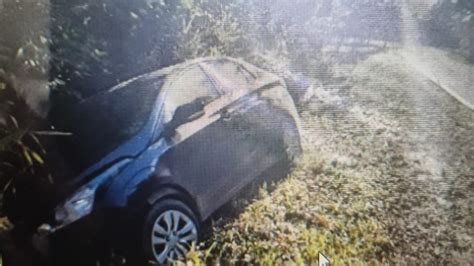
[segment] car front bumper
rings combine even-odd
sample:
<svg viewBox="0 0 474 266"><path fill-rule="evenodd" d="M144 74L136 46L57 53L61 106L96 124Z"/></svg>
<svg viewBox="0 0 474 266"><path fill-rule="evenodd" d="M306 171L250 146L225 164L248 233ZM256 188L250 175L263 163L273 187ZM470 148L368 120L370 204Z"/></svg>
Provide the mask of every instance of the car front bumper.
<svg viewBox="0 0 474 266"><path fill-rule="evenodd" d="M111 247L123 249L136 242L135 239L140 236L141 228L139 225L140 219L137 220L138 215L135 213L130 213L125 209L115 209L98 209L88 215L73 223L64 225L52 223L45 223L39 226L36 233L32 239L33 245L41 254L45 255L50 252L43 252L45 246L50 246L53 251L57 248L54 247L66 248L69 246L78 245L84 247L89 247L102 244L105 242Z"/></svg>
<svg viewBox="0 0 474 266"><path fill-rule="evenodd" d="M100 212L95 212L80 219L75 222L68 224L61 224L52 222L48 223L44 223L37 227L36 232L32 237L32 244L35 249L40 252L41 255L45 257L49 257L52 249L54 250L55 242L61 245L69 245L70 243L65 242L87 243L94 239L99 235L100 235L103 227L103 216Z"/></svg>

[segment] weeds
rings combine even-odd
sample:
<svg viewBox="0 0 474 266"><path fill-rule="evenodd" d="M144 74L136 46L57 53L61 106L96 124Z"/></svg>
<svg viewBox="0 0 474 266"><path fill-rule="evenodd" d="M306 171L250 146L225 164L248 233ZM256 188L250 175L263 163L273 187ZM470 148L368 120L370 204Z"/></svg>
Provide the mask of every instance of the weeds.
<svg viewBox="0 0 474 266"><path fill-rule="evenodd" d="M198 260L201 264L210 261L224 263L255 263L261 265L289 264L303 265L317 263L319 251L330 257L333 265L350 264L362 264L366 261L375 260L381 255L390 244L387 234L382 225L375 219L370 217L367 205L367 198L362 195L353 200L352 191L348 187L359 181L358 179L324 167L324 163L314 155L301 158L299 165L286 179L282 181L272 193L268 193L265 189L261 189L258 200L249 205L245 210L236 220L221 227L215 228L215 234L209 242L209 248L192 252L188 258L194 263ZM320 183L334 182L336 175L338 182L342 185L329 188L317 185ZM340 197L333 197L336 192Z"/></svg>

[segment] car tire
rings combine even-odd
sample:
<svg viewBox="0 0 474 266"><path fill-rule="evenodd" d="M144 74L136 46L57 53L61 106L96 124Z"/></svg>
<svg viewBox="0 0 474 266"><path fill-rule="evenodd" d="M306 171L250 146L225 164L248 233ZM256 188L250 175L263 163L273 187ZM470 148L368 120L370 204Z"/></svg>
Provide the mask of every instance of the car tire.
<svg viewBox="0 0 474 266"><path fill-rule="evenodd" d="M197 217L190 207L178 200L172 199L164 199L154 204L146 216L142 240L143 244L143 248L146 258L150 261L158 264L162 264L184 259L191 246L197 244L200 234L200 226Z"/></svg>

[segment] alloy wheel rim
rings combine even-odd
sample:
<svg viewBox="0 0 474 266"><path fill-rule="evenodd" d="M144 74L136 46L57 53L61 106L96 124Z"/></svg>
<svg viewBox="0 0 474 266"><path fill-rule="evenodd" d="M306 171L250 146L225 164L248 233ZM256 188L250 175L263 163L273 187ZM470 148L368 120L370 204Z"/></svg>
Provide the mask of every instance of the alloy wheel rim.
<svg viewBox="0 0 474 266"><path fill-rule="evenodd" d="M161 264L166 262L168 260L174 261L175 260L183 259L193 244L197 243L197 227L193 220L187 215L177 210L167 210L160 215L155 221L151 236L151 241L153 253L156 261Z"/></svg>

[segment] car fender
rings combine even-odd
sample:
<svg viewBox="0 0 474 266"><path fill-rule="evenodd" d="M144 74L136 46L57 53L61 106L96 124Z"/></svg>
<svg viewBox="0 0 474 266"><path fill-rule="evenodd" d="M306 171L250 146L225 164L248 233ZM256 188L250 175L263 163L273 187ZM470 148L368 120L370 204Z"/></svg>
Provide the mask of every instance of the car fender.
<svg viewBox="0 0 474 266"><path fill-rule="evenodd" d="M127 203L127 207L134 210L138 210L140 212L147 210L157 202L164 199L174 199L179 200L191 207L200 220L200 210L196 203L196 199L184 188L175 183L168 168L160 163L153 173L148 172L149 176L140 183L135 185L135 184L128 186L127 189L131 189L127 195L128 196Z"/></svg>
<svg viewBox="0 0 474 266"><path fill-rule="evenodd" d="M162 140L153 145L132 164L130 168L126 169L109 184L106 189L104 199L100 204L104 207L116 207L120 208L127 207L131 205L135 207L144 207L141 205L152 205L159 200L165 197L178 197L199 213L199 210L196 205L194 200L186 190L173 182L173 178L169 169L161 163L159 163L159 158L173 146ZM126 177L133 174L133 177L130 178Z"/></svg>
<svg viewBox="0 0 474 266"><path fill-rule="evenodd" d="M152 145L144 152L140 155L127 167L117 176L112 179L105 187L105 191L103 200L100 204L104 207L126 207L129 195L132 195L140 184L154 174L160 157L171 147L163 138L161 140Z"/></svg>

